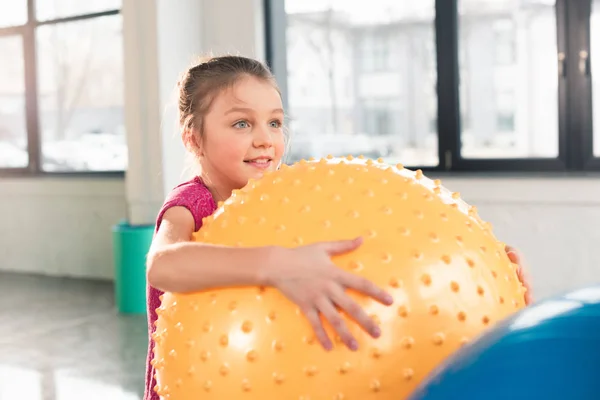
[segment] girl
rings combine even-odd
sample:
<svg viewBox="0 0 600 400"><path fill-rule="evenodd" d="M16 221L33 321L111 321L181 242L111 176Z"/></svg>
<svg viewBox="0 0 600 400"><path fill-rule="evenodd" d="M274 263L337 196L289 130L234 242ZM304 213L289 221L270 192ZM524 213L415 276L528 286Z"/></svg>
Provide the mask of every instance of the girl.
<svg viewBox="0 0 600 400"><path fill-rule="evenodd" d="M281 97L274 78L268 69L258 61L237 56L214 57L189 69L179 84L179 111L183 142L201 167L201 175L176 187L168 196L157 217L156 232L148 257L147 279L149 284L148 297L149 335L153 333L161 291L188 292L219 287L241 285L258 285L275 287L299 306L313 327L316 336L325 349L333 347L320 321L320 313L328 320L348 347L356 351L357 345L336 307L348 312L373 338L380 335L378 326L345 292L346 288L354 289L387 305L393 304L391 296L371 282L338 268L331 260L331 256L353 250L361 245L361 238L319 243L291 249L272 246L253 248L231 248L191 242L192 233L200 228L202 219L215 211L217 202L229 198L233 190L241 188L252 178L260 178L265 171L274 170L280 165L284 149L283 112ZM154 371L150 363L153 356L153 344L150 340L147 364L145 400L159 399L154 392Z"/></svg>
<svg viewBox="0 0 600 400"><path fill-rule="evenodd" d="M320 315L326 318L346 345L353 350L357 350L357 344L336 307L351 315L373 338L381 335L377 325L345 292L346 288L354 289L386 305L392 305L392 297L371 282L336 267L331 260L332 256L354 250L361 244L361 238L318 243L292 249L273 246L253 248L233 248L191 242L192 233L201 228L202 218L210 215L216 210L218 201L226 200L234 189L241 189L251 178L259 179L265 171L276 170L281 162L285 142L283 126L284 115L280 93L273 76L267 68L258 61L238 56L214 57L189 69L179 83L179 111L183 142L201 167L201 175L176 187L168 196L157 217L155 236L148 257L147 279L149 284L148 297L149 335L153 333L161 291L189 292L212 288L241 285L272 286L298 305L314 329L316 337L325 349L331 349L332 344L321 323ZM147 365L145 400L159 399L154 392L154 371L150 363L153 356L153 343L150 338Z"/></svg>

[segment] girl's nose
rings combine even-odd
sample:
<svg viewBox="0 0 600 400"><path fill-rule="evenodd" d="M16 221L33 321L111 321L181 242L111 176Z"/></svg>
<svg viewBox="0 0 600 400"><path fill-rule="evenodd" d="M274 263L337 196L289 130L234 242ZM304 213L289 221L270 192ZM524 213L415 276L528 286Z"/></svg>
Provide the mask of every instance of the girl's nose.
<svg viewBox="0 0 600 400"><path fill-rule="evenodd" d="M261 126L255 129L254 136L254 147L271 147L273 143L272 133L270 131L268 127Z"/></svg>

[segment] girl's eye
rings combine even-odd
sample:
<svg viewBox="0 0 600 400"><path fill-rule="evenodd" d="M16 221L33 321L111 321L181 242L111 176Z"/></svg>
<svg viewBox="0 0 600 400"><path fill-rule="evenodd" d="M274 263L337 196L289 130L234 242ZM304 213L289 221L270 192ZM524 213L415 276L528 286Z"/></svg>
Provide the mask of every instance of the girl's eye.
<svg viewBox="0 0 600 400"><path fill-rule="evenodd" d="M241 129L243 129L248 128L249 125L247 121L239 121L234 124L234 127Z"/></svg>
<svg viewBox="0 0 600 400"><path fill-rule="evenodd" d="M279 128L283 125L282 124L280 120L274 120L273 122L272 120L270 124L272 128Z"/></svg>

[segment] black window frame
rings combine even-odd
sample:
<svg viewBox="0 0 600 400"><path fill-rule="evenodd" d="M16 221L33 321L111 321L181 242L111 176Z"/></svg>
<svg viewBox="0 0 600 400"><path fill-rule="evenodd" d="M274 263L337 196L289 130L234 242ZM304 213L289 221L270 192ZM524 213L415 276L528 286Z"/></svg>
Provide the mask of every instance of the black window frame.
<svg viewBox="0 0 600 400"><path fill-rule="evenodd" d="M0 37L21 36L23 46L25 91L25 110L28 156L28 166L19 168L0 167L0 177L28 177L51 176L77 176L124 177L125 170L97 171L45 171L42 167L41 133L39 127L38 83L37 76L38 67L36 35L36 29L41 26L73 22L121 14L121 9L111 9L99 12L81 14L44 20L37 20L35 0L27 0L27 21L22 25L4 27L0 28Z"/></svg>
<svg viewBox="0 0 600 400"><path fill-rule="evenodd" d="M460 152L460 137L461 131L459 87L459 31L458 0L435 0L435 30L437 65L438 120L438 152L439 162L437 166L408 165L409 168L435 172L447 172L526 173L530 174L549 173L584 173L600 171L600 157L593 156L593 124L591 60L593 56L590 49L590 23L592 0L557 0L555 6L557 25L557 64L564 73L558 76L558 104L559 132L558 137L559 153L557 158L528 158L482 159L462 158ZM281 87L286 108L287 104L287 65L285 0L263 0L265 14L266 60L273 71ZM580 73L581 51L588 55L585 65L585 73Z"/></svg>

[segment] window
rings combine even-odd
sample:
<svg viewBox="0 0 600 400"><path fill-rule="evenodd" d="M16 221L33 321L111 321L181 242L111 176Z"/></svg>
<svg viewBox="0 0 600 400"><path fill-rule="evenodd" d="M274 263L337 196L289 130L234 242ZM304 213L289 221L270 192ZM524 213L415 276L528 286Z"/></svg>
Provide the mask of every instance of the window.
<svg viewBox="0 0 600 400"><path fill-rule="evenodd" d="M368 99L363 101L360 108L364 111L364 116L362 119L362 131L367 132L372 132L373 135L382 136L389 135L392 131L394 125L393 122L393 118L398 115L394 110L393 101L389 101L386 99Z"/></svg>
<svg viewBox="0 0 600 400"><path fill-rule="evenodd" d="M469 158L522 158L537 157L556 158L558 154L558 85L556 64L557 44L556 12L552 4L537 1L529 2L491 2L484 0L460 0L459 5L463 12L459 15L460 45L468 55L462 68L461 81L468 95L460 98L460 102L466 106L471 119L469 132L462 131L461 156ZM518 46L519 52L515 54L515 38L519 38Z"/></svg>
<svg viewBox="0 0 600 400"><path fill-rule="evenodd" d="M515 37L517 33L517 28L514 20L518 18L516 16L512 18L498 18L493 22L494 36L495 64L499 65L510 65L515 63L516 59Z"/></svg>
<svg viewBox="0 0 600 400"><path fill-rule="evenodd" d="M411 159L420 164L437 165L437 129L432 129L431 118L435 119L437 102L435 86L436 78L434 19L435 13L433 1L422 0L409 7L406 2L389 2L388 8L378 8L363 2L309 2L302 0L285 0L288 39L284 50L287 63L286 71L288 111L294 124L288 162L309 156L341 155L361 153L372 158L383 157L391 161ZM272 2L272 7L280 7L276 2ZM307 84L313 90L304 90Z"/></svg>
<svg viewBox="0 0 600 400"><path fill-rule="evenodd" d="M24 71L22 38L18 36L11 36L0 37L0 53L6 59L14 59L13 63L0 63L0 103L0 155L0 168L25 168L28 164L26 119L25 112L25 86Z"/></svg>
<svg viewBox="0 0 600 400"><path fill-rule="evenodd" d="M368 28L363 32L361 32L358 36L360 43L358 47L358 52L360 60L362 60L362 72L368 72L387 71L391 68L390 61L390 39L387 34L386 30L373 29L371 32Z"/></svg>
<svg viewBox="0 0 600 400"><path fill-rule="evenodd" d="M359 154L382 157L389 162L400 162L413 168L457 171L474 170L570 171L600 169L600 61L600 0L581 2L562 0L494 1L486 0L425 0L416 2L383 0L364 2L285 0L282 6L279 1L267 0L268 44L269 62L282 85L293 124L290 162L308 156ZM300 46L301 39L287 45L276 37L312 38L313 46ZM304 86L303 92L292 88Z"/></svg>
<svg viewBox="0 0 600 400"><path fill-rule="evenodd" d="M4 173L62 173L123 172L127 166L127 150L125 138L123 107L124 100L123 87L122 23L120 12L121 0L98 0L82 2L77 0L25 0L14 2L15 6L0 6L0 51L5 62L0 63L0 166Z"/></svg>

